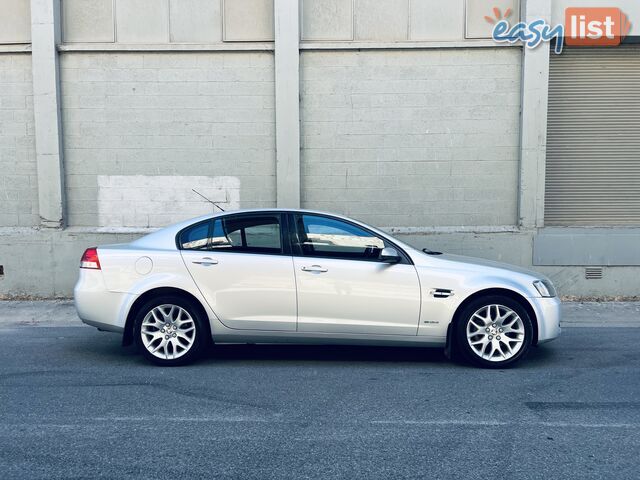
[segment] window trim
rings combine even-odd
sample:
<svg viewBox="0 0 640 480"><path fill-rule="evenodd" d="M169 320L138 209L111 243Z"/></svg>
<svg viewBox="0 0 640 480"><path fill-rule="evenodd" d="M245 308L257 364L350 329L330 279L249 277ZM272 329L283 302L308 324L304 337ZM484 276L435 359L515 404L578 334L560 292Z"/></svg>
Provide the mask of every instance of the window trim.
<svg viewBox="0 0 640 480"><path fill-rule="evenodd" d="M287 216L289 217L290 234L292 256L296 257L326 259L378 263L376 264L384 263L379 260L362 258L346 258L335 256L317 256L305 255L303 251L296 226L297 217L308 216L325 218L339 222L342 222L365 231L376 237L397 250L402 260L397 264L413 265L413 262L403 249L394 242L385 236L381 236L377 233L366 227L350 220L326 214L307 212L290 212Z"/></svg>
<svg viewBox="0 0 640 480"><path fill-rule="evenodd" d="M199 252L254 255L264 255L291 256L291 244L288 233L289 231L287 215L277 211L272 212L266 211L252 212L232 213L215 216L187 226L180 230L176 235L176 244L178 251ZM236 218L243 217L276 217L279 223L280 232L281 252L254 252L248 251L244 252L231 250L227 251L211 249L210 242L211 236L213 232L214 222L218 220ZM194 249L182 248L181 239L182 234L187 230L198 226L209 222L207 249Z"/></svg>

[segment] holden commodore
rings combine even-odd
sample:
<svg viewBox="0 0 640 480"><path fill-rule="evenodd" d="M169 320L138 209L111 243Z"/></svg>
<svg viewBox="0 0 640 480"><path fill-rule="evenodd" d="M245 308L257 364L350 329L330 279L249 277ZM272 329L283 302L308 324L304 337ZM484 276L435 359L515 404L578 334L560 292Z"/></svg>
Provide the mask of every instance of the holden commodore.
<svg viewBox="0 0 640 480"><path fill-rule="evenodd" d="M560 333L560 303L550 279L538 273L495 262L416 249L375 228L342 216L304 210L267 209L215 213L169 226L129 243L88 248L83 254L74 296L79 317L88 325L122 334L124 346L135 342L145 357L156 364L169 366L191 363L213 343L296 343L390 345L444 347L449 354L481 367L501 368L513 365L524 358L531 346L555 339Z"/></svg>

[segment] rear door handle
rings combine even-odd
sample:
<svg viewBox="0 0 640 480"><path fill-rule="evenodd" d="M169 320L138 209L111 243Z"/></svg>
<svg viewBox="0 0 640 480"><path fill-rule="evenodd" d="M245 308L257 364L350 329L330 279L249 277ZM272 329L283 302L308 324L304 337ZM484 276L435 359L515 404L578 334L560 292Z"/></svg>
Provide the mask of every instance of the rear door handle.
<svg viewBox="0 0 640 480"><path fill-rule="evenodd" d="M191 263L205 266L209 266L218 264L218 260L213 259L209 257L205 257L198 261L194 261Z"/></svg>
<svg viewBox="0 0 640 480"><path fill-rule="evenodd" d="M303 266L301 269L306 272L317 273L324 273L328 271L328 269L318 265L313 265L311 266Z"/></svg>

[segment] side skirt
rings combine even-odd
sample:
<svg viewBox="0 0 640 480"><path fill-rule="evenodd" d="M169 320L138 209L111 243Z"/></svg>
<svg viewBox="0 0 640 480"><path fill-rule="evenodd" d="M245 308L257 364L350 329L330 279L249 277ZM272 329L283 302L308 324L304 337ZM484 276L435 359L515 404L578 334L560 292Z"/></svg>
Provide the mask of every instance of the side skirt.
<svg viewBox="0 0 640 480"><path fill-rule="evenodd" d="M371 336L363 335L355 336L331 334L306 334L278 332L245 332L241 334L214 334L214 344L235 344L244 343L267 344L294 344L337 345L363 345L386 346L429 347L445 347L447 338L437 337L401 336Z"/></svg>

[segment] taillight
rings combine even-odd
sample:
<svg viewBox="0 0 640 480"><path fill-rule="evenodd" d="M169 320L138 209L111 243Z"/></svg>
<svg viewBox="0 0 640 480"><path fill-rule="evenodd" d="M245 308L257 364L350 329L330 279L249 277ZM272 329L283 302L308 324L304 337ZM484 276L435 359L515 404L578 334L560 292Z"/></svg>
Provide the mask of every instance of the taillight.
<svg viewBox="0 0 640 480"><path fill-rule="evenodd" d="M93 269L101 269L100 263L99 261L97 247L93 247L85 250L81 260L80 268Z"/></svg>

